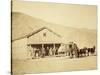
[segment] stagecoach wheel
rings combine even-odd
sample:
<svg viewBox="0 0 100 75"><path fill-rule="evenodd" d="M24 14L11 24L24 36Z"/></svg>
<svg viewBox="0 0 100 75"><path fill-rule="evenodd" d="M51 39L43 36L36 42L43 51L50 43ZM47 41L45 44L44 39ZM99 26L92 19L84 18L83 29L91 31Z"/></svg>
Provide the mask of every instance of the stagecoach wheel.
<svg viewBox="0 0 100 75"><path fill-rule="evenodd" d="M78 52L75 52L75 58L78 58Z"/></svg>
<svg viewBox="0 0 100 75"><path fill-rule="evenodd" d="M45 58L44 57L45 54L43 54L45 53L41 54L41 58Z"/></svg>
<svg viewBox="0 0 100 75"><path fill-rule="evenodd" d="M68 56L70 56L70 53L68 51Z"/></svg>
<svg viewBox="0 0 100 75"><path fill-rule="evenodd" d="M66 53L66 56L70 56L70 52L68 50Z"/></svg>
<svg viewBox="0 0 100 75"><path fill-rule="evenodd" d="M71 53L70 52L69 58L73 59L71 58L73 58L73 54Z"/></svg>
<svg viewBox="0 0 100 75"><path fill-rule="evenodd" d="M32 59L35 59L35 57L32 57Z"/></svg>
<svg viewBox="0 0 100 75"><path fill-rule="evenodd" d="M73 57L74 56L70 56L71 60Z"/></svg>
<svg viewBox="0 0 100 75"><path fill-rule="evenodd" d="M73 58L73 54L72 51L69 51L69 58Z"/></svg>

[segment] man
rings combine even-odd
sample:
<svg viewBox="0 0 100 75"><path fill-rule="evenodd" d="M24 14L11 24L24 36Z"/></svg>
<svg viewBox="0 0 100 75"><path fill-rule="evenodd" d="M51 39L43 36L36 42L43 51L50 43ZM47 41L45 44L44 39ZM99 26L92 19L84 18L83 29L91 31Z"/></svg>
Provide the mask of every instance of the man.
<svg viewBox="0 0 100 75"><path fill-rule="evenodd" d="M49 50L49 55L52 56L53 54L53 50L52 46Z"/></svg>

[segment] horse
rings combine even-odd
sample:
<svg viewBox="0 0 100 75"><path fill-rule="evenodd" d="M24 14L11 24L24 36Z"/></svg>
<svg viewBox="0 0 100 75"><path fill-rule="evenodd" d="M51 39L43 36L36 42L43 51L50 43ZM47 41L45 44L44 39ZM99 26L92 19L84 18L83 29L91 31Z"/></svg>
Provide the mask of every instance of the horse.
<svg viewBox="0 0 100 75"><path fill-rule="evenodd" d="M88 52L88 57L90 54L93 55L95 54L95 46L91 47L93 48L87 48Z"/></svg>
<svg viewBox="0 0 100 75"><path fill-rule="evenodd" d="M79 53L78 51L79 57L89 56L91 54L92 56L95 52L95 46L91 47L93 48L88 48L86 47L79 49Z"/></svg>
<svg viewBox="0 0 100 75"><path fill-rule="evenodd" d="M81 57L87 56L88 52L87 48L85 47L80 49L79 49L78 53L80 58Z"/></svg>

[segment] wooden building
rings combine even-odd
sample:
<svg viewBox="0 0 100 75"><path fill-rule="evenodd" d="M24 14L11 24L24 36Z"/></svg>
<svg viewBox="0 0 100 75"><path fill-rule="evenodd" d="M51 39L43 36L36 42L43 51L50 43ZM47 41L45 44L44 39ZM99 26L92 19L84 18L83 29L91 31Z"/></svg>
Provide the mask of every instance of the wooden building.
<svg viewBox="0 0 100 75"><path fill-rule="evenodd" d="M43 48L46 49L47 47L51 48L49 47L55 48L59 48L62 42L61 37L60 35L54 32L50 29L46 27L41 27L43 28L40 28L33 32L29 34L22 37L18 38L14 40L12 40L12 50L13 48L12 53L13 59L25 59L29 58L28 54L30 47L33 48L38 48L42 50ZM48 52L46 51L47 56L48 54Z"/></svg>

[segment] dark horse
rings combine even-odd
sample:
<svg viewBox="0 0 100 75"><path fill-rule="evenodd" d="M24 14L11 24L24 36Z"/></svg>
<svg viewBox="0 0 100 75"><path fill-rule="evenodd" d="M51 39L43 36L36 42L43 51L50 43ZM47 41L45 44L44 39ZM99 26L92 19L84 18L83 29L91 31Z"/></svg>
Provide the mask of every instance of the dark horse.
<svg viewBox="0 0 100 75"><path fill-rule="evenodd" d="M92 56L95 52L95 46L91 47L93 48L88 48L86 47L79 49L78 54L79 57L89 56L91 54Z"/></svg>
<svg viewBox="0 0 100 75"><path fill-rule="evenodd" d="M95 46L91 47L93 48L87 48L88 52L88 57L90 54L93 55L95 54Z"/></svg>
<svg viewBox="0 0 100 75"><path fill-rule="evenodd" d="M83 57L88 55L88 51L86 47L79 49L78 53L78 57Z"/></svg>

